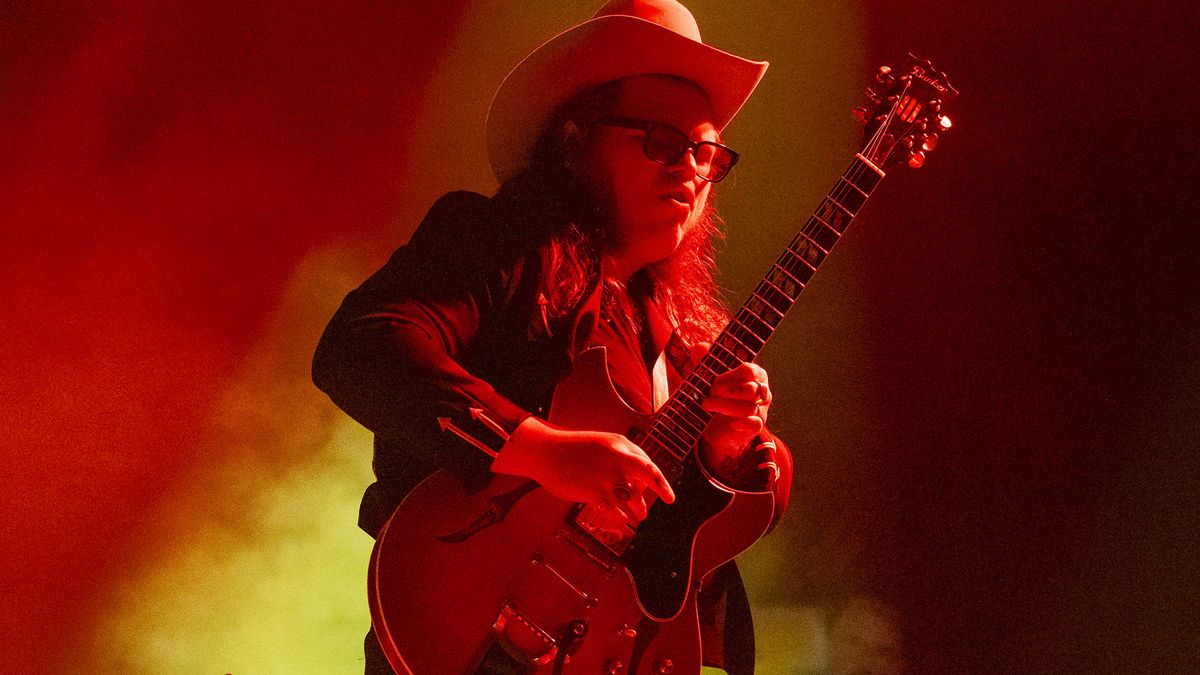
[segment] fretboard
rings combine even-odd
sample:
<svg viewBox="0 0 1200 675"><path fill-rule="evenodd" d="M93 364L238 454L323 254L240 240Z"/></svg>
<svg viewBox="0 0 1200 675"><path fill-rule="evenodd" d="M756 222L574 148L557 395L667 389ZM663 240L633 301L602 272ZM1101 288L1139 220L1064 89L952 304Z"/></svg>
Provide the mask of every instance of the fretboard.
<svg viewBox="0 0 1200 675"><path fill-rule="evenodd" d="M672 483L682 474L688 456L697 445L711 415L700 406L717 376L745 362L754 362L764 346L885 174L861 155L856 155L850 166L777 259L749 297L714 341L710 350L654 416L648 428L636 439Z"/></svg>

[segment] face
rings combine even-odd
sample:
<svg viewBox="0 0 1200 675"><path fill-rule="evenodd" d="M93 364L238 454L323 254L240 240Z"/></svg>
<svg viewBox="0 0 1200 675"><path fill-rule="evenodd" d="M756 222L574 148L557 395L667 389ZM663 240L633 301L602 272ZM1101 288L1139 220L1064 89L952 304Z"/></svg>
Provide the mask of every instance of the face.
<svg viewBox="0 0 1200 675"><path fill-rule="evenodd" d="M612 276L626 278L641 268L669 257L678 247L688 229L704 213L712 184L697 177L694 153L688 150L672 164L662 164L648 158L642 149L646 131L601 123L598 130L595 160L600 180L611 197L616 241L608 255ZM637 76L623 80L612 117L653 122L673 127L687 134L692 141L718 141L707 97L700 89L687 81L661 76Z"/></svg>

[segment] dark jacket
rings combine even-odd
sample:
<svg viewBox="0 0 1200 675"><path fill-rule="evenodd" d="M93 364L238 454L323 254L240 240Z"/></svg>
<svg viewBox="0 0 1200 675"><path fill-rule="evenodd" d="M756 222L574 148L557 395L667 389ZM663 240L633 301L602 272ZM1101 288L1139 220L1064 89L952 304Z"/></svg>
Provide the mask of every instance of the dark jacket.
<svg viewBox="0 0 1200 675"><path fill-rule="evenodd" d="M545 416L556 384L570 371L573 355L590 342L599 314L600 291L595 287L572 313L556 318L546 311L542 234L527 226L517 227L494 200L467 191L444 195L433 207L407 244L396 251L387 264L346 297L321 338L313 363L314 382L344 411L376 434L373 467L378 481L367 489L360 512L360 526L374 537L404 495L423 479L442 467L469 474L486 472L491 456L463 442L448 442L436 419L444 418L486 440L489 433L468 411L475 407L509 433L528 415ZM720 579L703 605L706 659L735 673L752 671L753 636L744 588L733 564L715 573ZM785 448L776 457L782 470L777 489L778 516L786 504L792 464ZM661 348L671 336L669 324L659 316L650 322L655 347ZM496 448L503 441L493 433Z"/></svg>

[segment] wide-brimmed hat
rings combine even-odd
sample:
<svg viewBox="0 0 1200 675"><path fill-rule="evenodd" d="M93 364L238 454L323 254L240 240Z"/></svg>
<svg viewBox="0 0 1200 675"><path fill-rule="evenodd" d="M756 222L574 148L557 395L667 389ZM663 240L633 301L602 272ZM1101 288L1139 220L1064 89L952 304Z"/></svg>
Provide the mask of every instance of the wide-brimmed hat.
<svg viewBox="0 0 1200 675"><path fill-rule="evenodd" d="M556 107L584 89L634 75L661 74L677 76L692 81L708 94L715 127L721 131L742 107L767 69L768 62L745 59L704 44L693 15L676 0L610 0L589 20L563 32L541 45L510 72L492 100L487 119L486 134L490 163L498 180L503 183L527 167L536 141Z"/></svg>

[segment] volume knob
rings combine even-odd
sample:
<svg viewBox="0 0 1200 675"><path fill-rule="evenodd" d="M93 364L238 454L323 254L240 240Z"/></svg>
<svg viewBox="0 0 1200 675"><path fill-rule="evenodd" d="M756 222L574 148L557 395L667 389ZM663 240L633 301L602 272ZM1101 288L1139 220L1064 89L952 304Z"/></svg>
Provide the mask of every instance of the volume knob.
<svg viewBox="0 0 1200 675"><path fill-rule="evenodd" d="M674 667L674 664L672 660L668 658L662 658L655 665L654 672L659 675L665 675L672 672Z"/></svg>
<svg viewBox="0 0 1200 675"><path fill-rule="evenodd" d="M620 659L611 659L606 662L604 672L608 675L623 675L626 671L626 666Z"/></svg>

